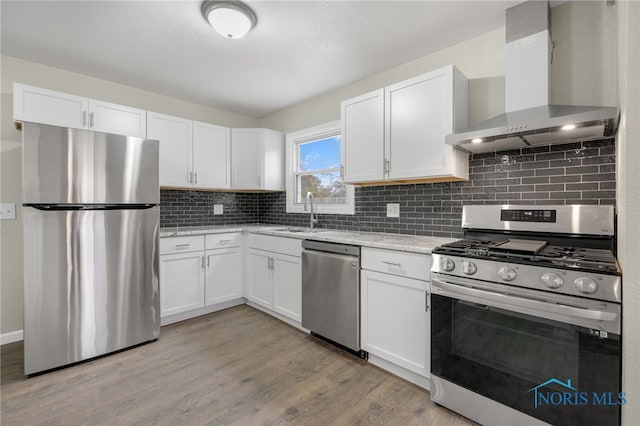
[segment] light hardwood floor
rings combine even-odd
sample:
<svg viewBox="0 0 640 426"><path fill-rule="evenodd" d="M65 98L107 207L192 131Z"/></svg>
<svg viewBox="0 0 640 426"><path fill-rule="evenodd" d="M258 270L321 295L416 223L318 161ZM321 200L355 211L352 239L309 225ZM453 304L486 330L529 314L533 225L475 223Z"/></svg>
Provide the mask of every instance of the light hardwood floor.
<svg viewBox="0 0 640 426"><path fill-rule="evenodd" d="M135 424L182 425L251 425L274 424L323 425L472 425L468 420L432 403L426 391L248 306L240 306L161 328L159 341L31 378L23 377L22 342L5 345L1 347L1 404L0 419L2 425L131 425Z"/></svg>

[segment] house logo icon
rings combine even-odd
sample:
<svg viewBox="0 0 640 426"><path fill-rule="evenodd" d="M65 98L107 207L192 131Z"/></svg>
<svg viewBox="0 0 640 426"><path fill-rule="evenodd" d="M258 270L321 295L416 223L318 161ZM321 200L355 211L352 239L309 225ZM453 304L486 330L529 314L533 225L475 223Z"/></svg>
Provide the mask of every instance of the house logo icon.
<svg viewBox="0 0 640 426"><path fill-rule="evenodd" d="M528 390L527 393L533 392L535 398L534 403L535 408L542 406L575 406L598 405L605 406L624 405L627 401L625 392L617 392L607 391L593 392L579 391L572 383L571 379L567 379L566 383L556 378L552 378ZM552 385L554 388L544 389ZM562 388L559 390L555 389Z"/></svg>
<svg viewBox="0 0 640 426"><path fill-rule="evenodd" d="M571 385L571 379L567 379L566 383L559 380L555 378L552 378L532 388L526 392L534 392L534 399L535 397L534 406L536 408L538 408L539 403L542 399L543 401L548 398L539 398L543 396L542 394L542 388L546 387L552 384L556 384L566 389L567 392L573 392L577 393L579 391Z"/></svg>

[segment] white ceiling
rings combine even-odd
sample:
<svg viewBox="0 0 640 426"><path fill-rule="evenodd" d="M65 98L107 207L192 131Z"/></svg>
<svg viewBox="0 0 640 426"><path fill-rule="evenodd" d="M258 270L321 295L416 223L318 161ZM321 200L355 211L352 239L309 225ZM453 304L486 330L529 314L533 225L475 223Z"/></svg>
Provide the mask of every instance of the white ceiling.
<svg viewBox="0 0 640 426"><path fill-rule="evenodd" d="M334 89L338 88L504 25L504 10L519 1L247 1L259 17L257 25L244 39L228 40L218 35L202 17L200 1L1 1L1 53L197 103L256 117L260 117Z"/></svg>

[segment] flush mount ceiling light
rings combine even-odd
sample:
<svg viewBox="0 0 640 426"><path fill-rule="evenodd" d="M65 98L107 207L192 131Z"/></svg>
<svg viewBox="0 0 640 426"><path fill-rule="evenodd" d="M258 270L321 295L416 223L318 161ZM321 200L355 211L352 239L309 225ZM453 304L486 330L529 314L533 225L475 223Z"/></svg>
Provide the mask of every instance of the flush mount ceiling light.
<svg viewBox="0 0 640 426"><path fill-rule="evenodd" d="M576 128L576 125L574 124L568 124L563 126L562 125L562 130L569 131L567 130L572 130Z"/></svg>
<svg viewBox="0 0 640 426"><path fill-rule="evenodd" d="M475 144L480 143L483 141L481 138L475 138L470 141Z"/></svg>
<svg viewBox="0 0 640 426"><path fill-rule="evenodd" d="M247 34L257 23L257 17L251 8L240 1L229 0L229 1L214 0L204 1L202 8L202 12L205 18L218 33L227 38L234 39L240 38Z"/></svg>

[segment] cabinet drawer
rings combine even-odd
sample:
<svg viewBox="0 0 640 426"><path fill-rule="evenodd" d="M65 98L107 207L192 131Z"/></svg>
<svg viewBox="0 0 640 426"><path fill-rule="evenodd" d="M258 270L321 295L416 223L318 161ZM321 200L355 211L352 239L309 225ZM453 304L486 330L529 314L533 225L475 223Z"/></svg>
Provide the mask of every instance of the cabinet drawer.
<svg viewBox="0 0 640 426"><path fill-rule="evenodd" d="M285 254L298 257L301 257L302 249L302 240L295 238L278 237L256 234L248 234L248 243L249 247L267 251Z"/></svg>
<svg viewBox="0 0 640 426"><path fill-rule="evenodd" d="M242 233L224 233L222 234L209 234L205 236L205 246L207 250L214 249L226 248L231 247L240 247L242 242Z"/></svg>
<svg viewBox="0 0 640 426"><path fill-rule="evenodd" d="M176 237L160 238L160 254L172 254L186 252L200 251L204 250L204 236L180 236Z"/></svg>
<svg viewBox="0 0 640 426"><path fill-rule="evenodd" d="M429 276L431 256L423 254L403 252L363 247L361 253L362 258L361 261L362 269L391 274L404 277L422 280L429 281Z"/></svg>

